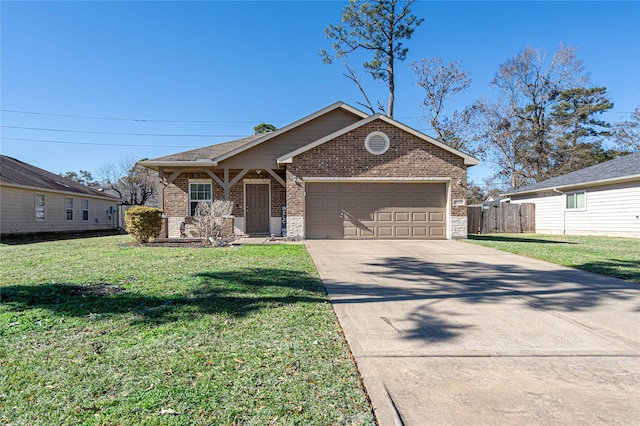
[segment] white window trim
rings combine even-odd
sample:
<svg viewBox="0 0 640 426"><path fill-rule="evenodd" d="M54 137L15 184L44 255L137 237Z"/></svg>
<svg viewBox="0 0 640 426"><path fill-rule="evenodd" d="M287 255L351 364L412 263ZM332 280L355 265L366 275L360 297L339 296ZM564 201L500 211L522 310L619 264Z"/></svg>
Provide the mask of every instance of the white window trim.
<svg viewBox="0 0 640 426"><path fill-rule="evenodd" d="M89 200L83 199L81 199L81 221L89 221ZM85 201L87 205L87 207L88 208L84 209L83 205ZM85 210L87 212L87 219L84 218L84 214Z"/></svg>
<svg viewBox="0 0 640 426"><path fill-rule="evenodd" d="M34 213L35 221L40 222L45 222L46 220L46 195L44 194L40 194L36 193L34 197ZM41 196L43 200L43 217L39 219L37 214L38 212L37 197Z"/></svg>
<svg viewBox="0 0 640 426"><path fill-rule="evenodd" d="M193 216L191 213L191 204L193 201L200 202L205 202L208 200L191 200L191 184L210 184L211 188L210 192L211 198L208 202L212 202L214 198L213 195L213 181L210 179L188 179L188 195L187 216Z"/></svg>
<svg viewBox="0 0 640 426"><path fill-rule="evenodd" d="M74 221L74 199L70 197L65 197L65 221L70 222ZM67 201L71 200L71 208L68 207L67 202ZM71 211L71 219L68 218L68 213L70 209Z"/></svg>
<svg viewBox="0 0 640 426"><path fill-rule="evenodd" d="M576 191L566 192L564 195L564 210L570 212L575 212L586 211L587 209L587 191L585 190L580 190ZM567 205L567 200L568 196L578 194L583 192L584 196L584 207L580 208L575 207L573 208L568 208Z"/></svg>
<svg viewBox="0 0 640 426"><path fill-rule="evenodd" d="M388 136L384 133L379 131L375 131L368 134L365 139L365 147L370 154L377 155L381 155L387 152L390 146L390 140ZM385 142L385 148L381 151L376 151L371 148L370 143L370 139L377 136L382 137Z"/></svg>

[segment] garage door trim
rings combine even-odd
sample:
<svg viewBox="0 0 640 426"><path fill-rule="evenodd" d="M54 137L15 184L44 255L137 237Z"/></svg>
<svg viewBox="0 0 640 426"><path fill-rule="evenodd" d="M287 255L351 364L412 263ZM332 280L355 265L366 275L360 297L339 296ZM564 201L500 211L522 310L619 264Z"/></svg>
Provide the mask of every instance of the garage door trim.
<svg viewBox="0 0 640 426"><path fill-rule="evenodd" d="M396 177L392 178L388 177L303 177L301 181L312 184L319 183L352 183L357 184L361 183L388 184L444 184L444 204L443 208L444 216L444 233L443 238L447 239L451 238L450 206L451 192L451 178L447 177L412 177L408 178ZM310 212L308 208L309 198L307 194L307 189L305 186L304 193L304 210L305 232L308 238L312 238L309 226Z"/></svg>

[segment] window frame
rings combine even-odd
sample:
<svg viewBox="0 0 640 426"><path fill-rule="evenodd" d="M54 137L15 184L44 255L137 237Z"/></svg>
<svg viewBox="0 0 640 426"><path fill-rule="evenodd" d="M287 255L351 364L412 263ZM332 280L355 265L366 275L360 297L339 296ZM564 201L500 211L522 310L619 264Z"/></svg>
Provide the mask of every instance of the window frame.
<svg viewBox="0 0 640 426"><path fill-rule="evenodd" d="M68 221L73 221L74 211L74 199L71 197L65 197L65 220ZM70 208L69 206L70 203Z"/></svg>
<svg viewBox="0 0 640 426"><path fill-rule="evenodd" d="M189 199L188 210L189 216L194 216L197 208L197 204L204 202L213 202L213 185L211 181L193 180L189 180ZM192 198L193 193L191 187L195 185L208 185L208 192L209 198ZM206 189L204 193L206 196Z"/></svg>
<svg viewBox="0 0 640 426"><path fill-rule="evenodd" d="M565 202L564 206L566 211L585 211L587 207L587 190L578 190L580 191L565 192ZM582 195L582 206L578 206L578 195ZM573 206L571 207L569 206L570 200L572 200Z"/></svg>
<svg viewBox="0 0 640 426"><path fill-rule="evenodd" d="M387 152L390 147L390 138L384 132L378 131L373 131L366 136L365 141L365 147L368 152L374 155L381 155ZM385 144L383 148L379 150L373 148L370 144L371 140L375 137L379 137L382 138Z"/></svg>
<svg viewBox="0 0 640 426"><path fill-rule="evenodd" d="M81 199L81 203L82 221L88 221L89 219L89 200L85 199ZM86 205L86 209L85 207ZM85 214L86 212L86 216Z"/></svg>
<svg viewBox="0 0 640 426"><path fill-rule="evenodd" d="M46 198L45 194L41 194L35 193L34 202L34 213L35 221L41 222L45 222L46 220ZM39 212L39 206L38 199L40 196L42 200L41 213L42 213L40 218L38 214Z"/></svg>

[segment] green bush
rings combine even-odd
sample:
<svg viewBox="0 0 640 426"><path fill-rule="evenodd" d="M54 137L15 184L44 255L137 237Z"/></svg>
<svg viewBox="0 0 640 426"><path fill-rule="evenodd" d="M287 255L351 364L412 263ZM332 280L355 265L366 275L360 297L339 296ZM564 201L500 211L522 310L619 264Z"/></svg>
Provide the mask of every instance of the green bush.
<svg viewBox="0 0 640 426"><path fill-rule="evenodd" d="M162 223L161 214L160 209L141 206L136 206L129 209L125 212L126 231L134 237L138 242L147 242L151 239L159 235Z"/></svg>

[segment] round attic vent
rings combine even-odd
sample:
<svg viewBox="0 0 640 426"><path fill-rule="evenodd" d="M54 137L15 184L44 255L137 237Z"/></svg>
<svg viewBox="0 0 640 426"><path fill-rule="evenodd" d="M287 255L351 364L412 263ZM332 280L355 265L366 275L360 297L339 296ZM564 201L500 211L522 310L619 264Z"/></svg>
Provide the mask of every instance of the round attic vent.
<svg viewBox="0 0 640 426"><path fill-rule="evenodd" d="M368 152L375 155L380 155L384 153L388 150L390 145L390 141L387 135L382 132L376 131L371 133L366 137L365 142L365 146Z"/></svg>

